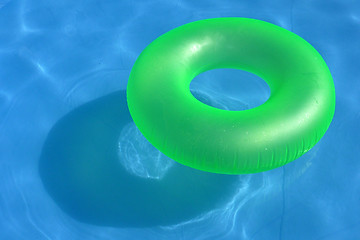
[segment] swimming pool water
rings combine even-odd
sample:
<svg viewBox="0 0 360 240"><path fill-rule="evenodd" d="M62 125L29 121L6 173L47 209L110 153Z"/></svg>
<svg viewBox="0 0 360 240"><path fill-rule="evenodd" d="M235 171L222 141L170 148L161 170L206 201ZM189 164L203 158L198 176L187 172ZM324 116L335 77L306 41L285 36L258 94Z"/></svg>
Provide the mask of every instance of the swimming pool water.
<svg viewBox="0 0 360 240"><path fill-rule="evenodd" d="M0 0L0 239L10 240L71 239L152 239L224 239L260 239L360 239L360 127L360 58L360 2L353 0L337 1L333 0L305 1L290 0L268 1L263 0L243 1L228 0L222 1L144 1L58 1ZM308 153L286 166L262 173L236 176L228 176L206 173L185 167L167 158L151 146L136 129L127 111L125 92L128 76L137 57L148 44L163 33L188 22L212 17L251 17L271 22L292 31L305 39L317 49L327 63L333 76L336 90L336 110L333 122L322 140ZM246 73L234 70L216 70L201 74L191 85L193 95L203 102L223 109L244 109L261 104L270 95L267 86Z"/></svg>

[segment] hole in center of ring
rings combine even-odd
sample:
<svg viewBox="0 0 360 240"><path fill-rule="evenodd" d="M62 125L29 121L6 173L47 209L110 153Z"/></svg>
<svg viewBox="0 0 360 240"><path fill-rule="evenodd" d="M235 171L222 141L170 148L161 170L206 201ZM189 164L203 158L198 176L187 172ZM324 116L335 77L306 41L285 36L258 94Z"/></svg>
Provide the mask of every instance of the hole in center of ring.
<svg viewBox="0 0 360 240"><path fill-rule="evenodd" d="M270 87L263 79L252 73L246 71L235 69L213 69L200 74L191 81L190 90L194 97L201 102L213 107L225 110L236 111L251 109L261 105L269 99L270 95Z"/></svg>

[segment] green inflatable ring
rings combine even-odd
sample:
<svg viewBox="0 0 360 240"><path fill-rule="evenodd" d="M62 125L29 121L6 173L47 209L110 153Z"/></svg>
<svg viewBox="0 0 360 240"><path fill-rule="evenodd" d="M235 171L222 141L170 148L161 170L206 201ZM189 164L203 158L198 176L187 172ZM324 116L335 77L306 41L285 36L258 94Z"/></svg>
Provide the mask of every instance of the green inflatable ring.
<svg viewBox="0 0 360 240"><path fill-rule="evenodd" d="M127 99L130 113L135 123L144 136L157 148L167 156L182 164L198 169L215 173L238 174L261 172L282 166L296 159L311 149L321 138L329 127L335 111L335 89L329 69L320 55L312 46L299 36L275 25L259 20L244 18L215 18L190 23L169 31L155 40L141 53L132 69L127 87ZM269 99L260 106L245 111L229 111L215 108L198 101L191 93L189 87L193 78L202 72L218 68L231 68L244 70L256 74L267 82L271 91Z"/></svg>

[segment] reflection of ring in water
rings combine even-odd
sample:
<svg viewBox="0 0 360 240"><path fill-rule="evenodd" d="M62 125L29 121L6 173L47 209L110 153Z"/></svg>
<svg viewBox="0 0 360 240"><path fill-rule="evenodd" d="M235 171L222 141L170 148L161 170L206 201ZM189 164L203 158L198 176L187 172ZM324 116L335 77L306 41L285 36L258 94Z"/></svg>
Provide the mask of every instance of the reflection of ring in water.
<svg viewBox="0 0 360 240"><path fill-rule="evenodd" d="M214 174L200 171L175 163L162 178L141 178L130 173L119 162L118 141L122 129L132 121L127 108L125 91L120 91L84 105L71 112L56 123L49 134L44 145L39 165L40 175L46 189L57 204L66 212L73 217L84 222L101 225L124 227L140 227L176 224L205 213L225 203L234 194L234 184L238 183L238 177Z"/></svg>
<svg viewBox="0 0 360 240"><path fill-rule="evenodd" d="M137 176L127 170L123 165L131 162L119 159L119 137L125 137L120 133L133 124L130 118L125 101L125 92L121 91L94 101L74 110L59 121L50 132L43 148L39 166L41 178L49 194L61 208L71 216L84 222L101 225L124 227L141 227L163 225L173 225L163 229L166 235L180 231L183 235L185 230L187 239L195 239L198 235L192 229L206 227L203 238L231 234L234 226L235 221L242 221L246 219L256 219L270 204L264 202L272 198L270 193L280 194L282 190L282 181L285 181L284 189L290 187L311 165L311 161L318 149L318 144L309 155L301 157L305 160L295 161L287 166L286 175L282 175L281 168L269 172L242 176L238 178L201 172L180 165L175 162L161 178L144 178ZM248 108L242 102L234 100L229 103L228 98L212 92L211 97L207 95L209 88L191 93L199 100L215 107L226 109L230 105L237 108ZM143 155L143 151L148 151L151 146L144 144L145 148L135 148L132 154L128 153L129 160L138 154ZM147 158L149 167L151 161L156 161L156 158ZM150 171L153 176L159 176L160 172ZM254 207L249 207L248 202L257 203ZM272 205L271 209L280 210ZM247 216L248 212L252 212L251 216ZM142 160L140 164L147 165ZM164 162L172 160L166 158Z"/></svg>

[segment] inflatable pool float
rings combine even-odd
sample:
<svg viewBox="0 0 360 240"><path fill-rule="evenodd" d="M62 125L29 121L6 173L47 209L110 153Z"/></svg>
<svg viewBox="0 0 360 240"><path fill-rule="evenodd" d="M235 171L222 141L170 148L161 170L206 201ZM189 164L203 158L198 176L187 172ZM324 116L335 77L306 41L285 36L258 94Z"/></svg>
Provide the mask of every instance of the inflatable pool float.
<svg viewBox="0 0 360 240"><path fill-rule="evenodd" d="M164 34L155 40L141 53L132 69L127 88L127 101L132 118L143 135L157 148L167 156L182 164L198 169L215 173L238 174L261 172L282 166L298 158L311 149L323 136L330 125L335 109L335 89L329 69L319 53L307 42L297 35L278 26L259 20L244 18L215 18L190 23L174 29ZM263 104L257 107L241 111L228 111L209 106L197 100L191 93L189 87L193 78L203 72L220 68L231 68L244 70L258 75L269 85L271 92L269 99Z"/></svg>

